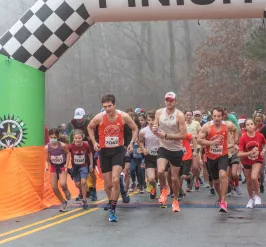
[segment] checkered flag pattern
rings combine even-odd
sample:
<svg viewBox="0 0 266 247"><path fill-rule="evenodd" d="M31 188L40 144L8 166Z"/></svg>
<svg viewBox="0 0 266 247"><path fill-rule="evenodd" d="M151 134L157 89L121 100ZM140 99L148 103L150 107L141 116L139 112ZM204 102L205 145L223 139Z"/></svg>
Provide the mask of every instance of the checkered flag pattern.
<svg viewBox="0 0 266 247"><path fill-rule="evenodd" d="M93 25L93 22L82 0L38 0L0 39L0 54L4 55L38 69L44 72L48 69L62 56L64 52L74 44L89 27Z"/></svg>

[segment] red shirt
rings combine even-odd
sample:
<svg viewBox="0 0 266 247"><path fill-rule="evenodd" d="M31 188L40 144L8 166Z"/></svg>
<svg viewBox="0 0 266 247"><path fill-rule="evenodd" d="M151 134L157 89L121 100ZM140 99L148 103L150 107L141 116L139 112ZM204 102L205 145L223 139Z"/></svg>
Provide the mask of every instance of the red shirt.
<svg viewBox="0 0 266 247"><path fill-rule="evenodd" d="M103 112L103 121L101 125L100 124L98 130L99 136L99 144L101 148L110 148L119 147L124 145L124 124L122 120L122 116L121 111L116 110L116 114L117 112L117 117L116 121L112 122L109 122L106 112Z"/></svg>
<svg viewBox="0 0 266 247"><path fill-rule="evenodd" d="M261 133L257 132L256 133L254 137L249 137L246 132L246 134L242 135L239 141L239 147L240 151L244 152L248 152L252 150L255 147L259 148L255 155L251 155L244 157L242 163L245 165L251 165L257 162L262 162L264 158L260 154L262 150L263 145L265 144L265 140L263 135Z"/></svg>
<svg viewBox="0 0 266 247"><path fill-rule="evenodd" d="M209 134L207 135L206 139L212 141L219 138L221 139L221 142L217 145L211 145L206 147L206 154L209 159L214 160L218 159L219 157L224 156L228 154L228 147L227 143L228 133L227 128L224 122L222 122L221 132L220 130L219 132L215 130L215 126L213 122L214 121L211 121L210 130Z"/></svg>
<svg viewBox="0 0 266 247"><path fill-rule="evenodd" d="M183 140L183 150L184 154L182 158L183 161L190 160L192 159L192 149L190 145L191 142L193 137L192 138L192 134L188 133L187 135L187 139Z"/></svg>
<svg viewBox="0 0 266 247"><path fill-rule="evenodd" d="M72 165L75 166L82 166L80 167L88 166L89 162L89 153L91 153L91 151L90 147L88 143L83 142L82 146L77 146L73 143L68 146L69 151L71 154Z"/></svg>

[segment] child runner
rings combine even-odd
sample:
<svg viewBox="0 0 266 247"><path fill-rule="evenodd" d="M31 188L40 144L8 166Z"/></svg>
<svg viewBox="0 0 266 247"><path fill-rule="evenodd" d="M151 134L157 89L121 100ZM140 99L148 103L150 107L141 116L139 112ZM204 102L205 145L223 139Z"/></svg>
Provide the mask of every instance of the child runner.
<svg viewBox="0 0 266 247"><path fill-rule="evenodd" d="M70 155L68 150L67 145L59 141L58 142L59 134L59 130L55 128L49 130L49 143L45 147L44 152L45 150L46 166L46 171L48 171L50 165L50 177L53 191L56 196L62 204L60 210L62 212L66 212L67 202L60 192L58 188L58 180L67 200L71 200L71 195L67 187L67 165L70 159Z"/></svg>
<svg viewBox="0 0 266 247"><path fill-rule="evenodd" d="M247 182L247 188L250 198L246 207L248 208L252 208L255 206L261 205L261 199L259 196L259 184L258 180L260 171L262 164L265 151L264 147L265 145L265 140L263 135L255 130L256 129L255 125L254 120L248 118L245 122L246 133L241 136L239 143L239 147L240 151L239 150L238 156L243 159L242 161L245 171L245 175Z"/></svg>
<svg viewBox="0 0 266 247"><path fill-rule="evenodd" d="M81 191L82 197L82 205L83 209L88 209L88 206L86 198L87 192L87 181L89 170L93 173L93 158L91 149L88 143L82 141L84 138L84 132L81 130L76 129L73 133L73 138L74 142L68 146L69 152L71 153L72 161L72 165L73 171L72 175L75 182L76 187Z"/></svg>

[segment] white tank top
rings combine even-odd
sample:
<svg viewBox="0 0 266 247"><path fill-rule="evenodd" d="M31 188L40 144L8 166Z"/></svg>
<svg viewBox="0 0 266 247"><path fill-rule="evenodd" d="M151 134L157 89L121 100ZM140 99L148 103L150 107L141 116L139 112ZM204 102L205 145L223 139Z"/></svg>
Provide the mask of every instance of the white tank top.
<svg viewBox="0 0 266 247"><path fill-rule="evenodd" d="M145 140L145 147L149 152L150 155L157 156L157 152L160 144L159 145L159 140L152 132L149 126L148 126L140 130L143 132Z"/></svg>
<svg viewBox="0 0 266 247"><path fill-rule="evenodd" d="M159 130L161 130L168 134L176 134L180 132L179 129L179 125L178 125L176 117L177 113L177 109L175 109L174 113L170 114L172 115L167 115L166 110L166 108L163 108L162 113L159 120ZM173 140L159 139L160 143L160 147L162 147L170 151L178 151L183 150L183 147L182 140Z"/></svg>

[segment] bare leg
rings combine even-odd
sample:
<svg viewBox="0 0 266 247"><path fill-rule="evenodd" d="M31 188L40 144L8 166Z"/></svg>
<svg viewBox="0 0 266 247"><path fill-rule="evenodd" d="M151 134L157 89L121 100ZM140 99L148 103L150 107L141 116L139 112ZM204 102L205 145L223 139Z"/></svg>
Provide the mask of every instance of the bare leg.
<svg viewBox="0 0 266 247"><path fill-rule="evenodd" d="M53 191L56 196L60 201L62 203L66 201L60 192L58 188L58 180L57 173L50 173L50 177Z"/></svg>
<svg viewBox="0 0 266 247"><path fill-rule="evenodd" d="M174 195L174 200L178 200L179 189L180 185L179 175L180 167L174 167L171 163L170 167L172 176L172 187Z"/></svg>
<svg viewBox="0 0 266 247"><path fill-rule="evenodd" d="M259 194L259 184L258 179L260 171L261 171L262 165L261 163L255 163L254 165L253 163L251 175L252 187L254 191L254 194L258 196Z"/></svg>
<svg viewBox="0 0 266 247"><path fill-rule="evenodd" d="M109 200L111 200L112 183L112 172L106 172L108 173L103 173L104 183L105 191Z"/></svg>
<svg viewBox="0 0 266 247"><path fill-rule="evenodd" d="M160 184L160 186L161 190L165 188L166 187L166 183L165 170L166 166L168 163L168 161L167 160L163 158L159 158L157 161L158 176Z"/></svg>
<svg viewBox="0 0 266 247"><path fill-rule="evenodd" d="M219 173L220 189L220 194L221 200L222 202L226 202L226 196L228 189L228 179L227 172L223 170L220 170Z"/></svg>

